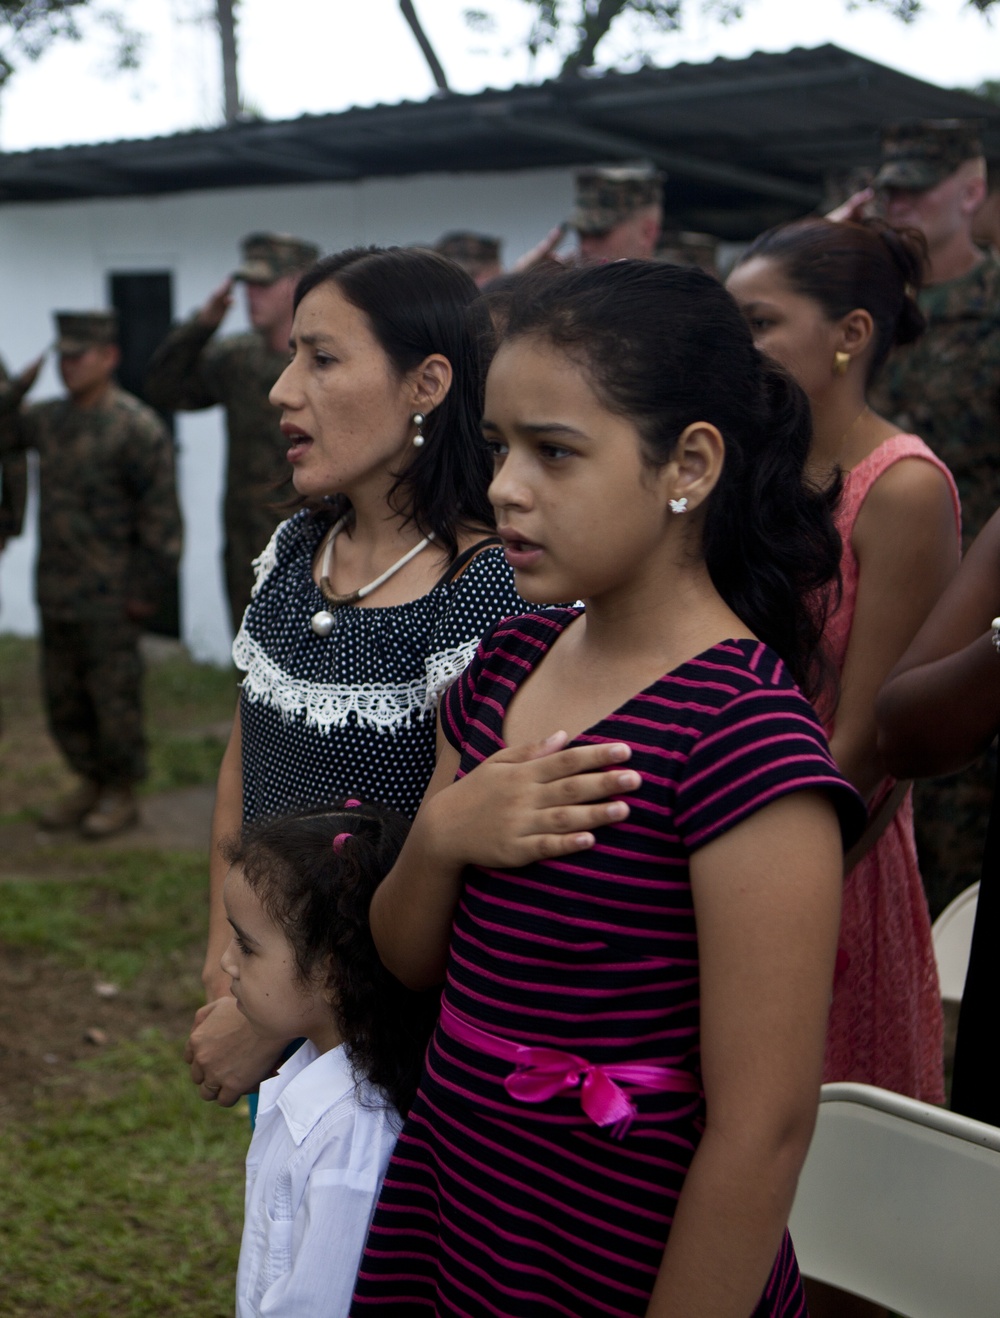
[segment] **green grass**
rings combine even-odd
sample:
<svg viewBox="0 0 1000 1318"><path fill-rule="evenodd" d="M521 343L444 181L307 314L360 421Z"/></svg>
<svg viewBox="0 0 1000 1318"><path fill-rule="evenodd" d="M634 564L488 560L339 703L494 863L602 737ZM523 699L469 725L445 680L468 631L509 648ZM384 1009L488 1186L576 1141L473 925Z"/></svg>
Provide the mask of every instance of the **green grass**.
<svg viewBox="0 0 1000 1318"><path fill-rule="evenodd" d="M205 856L148 852L95 853L92 847L48 847L30 859L24 878L0 884L0 953L30 959L31 972L19 1006L42 1031L60 1010L60 984L72 981L87 996L92 978L113 980L123 992L110 1006L114 1041L85 1060L65 1062L15 1107L0 1078L4 1128L0 1152L0 1310L8 1318L122 1318L134 1315L225 1318L232 1313L243 1196L243 1161L248 1140L245 1106L230 1112L200 1102L181 1058L186 1023L200 998L198 966L205 933Z"/></svg>
<svg viewBox="0 0 1000 1318"><path fill-rule="evenodd" d="M16 850L16 876L0 881L0 956L13 970L0 984L4 1020L25 1071L0 1068L0 1313L9 1318L173 1318L227 1318L232 1313L243 1196L243 1163L248 1137L245 1109L228 1112L200 1101L182 1059L183 1039L201 995L199 972L205 935L207 855L115 850L68 843ZM237 695L235 672L199 664L177 653L148 664L145 691L151 774L144 790L161 791L215 781ZM6 728L0 743L0 826L31 818L72 780L46 730L38 686L36 642L5 636L0 638L0 685ZM110 1042L96 1048L82 1040L88 1027L103 1027ZM118 997L103 1000L92 993L100 979L118 985Z"/></svg>
<svg viewBox="0 0 1000 1318"><path fill-rule="evenodd" d="M140 974L155 975L163 961L172 964L199 945L204 936L207 883L207 860L199 854L132 851L96 853L92 847L80 845L46 849L35 863L59 870L60 879L31 878L4 882L0 890L0 945L28 949L53 958L69 968L91 970L128 988ZM196 981L189 986L192 1010L196 1007L201 987Z"/></svg>
<svg viewBox="0 0 1000 1318"><path fill-rule="evenodd" d="M178 788L214 783L218 775L219 767L226 743L225 738L208 734L195 737L173 737L161 733L150 739L149 758L149 775L142 788L144 794L167 791Z"/></svg>
<svg viewBox="0 0 1000 1318"><path fill-rule="evenodd" d="M65 1093L46 1096L33 1105L31 1120L9 1127L0 1146L0 1181L4 1205L0 1220L4 1315L38 1318L116 1318L120 1315L194 1315L227 1318L232 1310L243 1192L242 1158L247 1140L246 1111L221 1112L199 1102L180 1063L178 1045L149 1030L136 1040L79 1067Z"/></svg>
<svg viewBox="0 0 1000 1318"><path fill-rule="evenodd" d="M146 711L152 726L168 724L171 729L190 729L230 719L235 709L238 693L236 669L196 663L183 654L161 659L147 665L145 688Z"/></svg>
<svg viewBox="0 0 1000 1318"><path fill-rule="evenodd" d="M143 790L148 793L215 782L228 735L228 723L235 709L238 692L236 670L195 663L182 655L159 661L147 667L145 687L146 723L149 740L149 776Z"/></svg>

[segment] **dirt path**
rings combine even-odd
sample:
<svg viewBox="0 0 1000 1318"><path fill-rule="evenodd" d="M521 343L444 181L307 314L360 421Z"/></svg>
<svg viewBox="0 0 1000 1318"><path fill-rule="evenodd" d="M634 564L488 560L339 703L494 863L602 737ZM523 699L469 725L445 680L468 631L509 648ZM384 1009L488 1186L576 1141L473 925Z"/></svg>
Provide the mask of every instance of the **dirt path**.
<svg viewBox="0 0 1000 1318"><path fill-rule="evenodd" d="M212 810L215 796L215 787L197 786L141 798L139 824L110 839L82 844L92 847L97 855L104 850L155 850L201 852L208 853ZM30 876L44 877L46 856L55 846L77 841L72 832L49 834L39 829L32 820L0 824L0 880Z"/></svg>

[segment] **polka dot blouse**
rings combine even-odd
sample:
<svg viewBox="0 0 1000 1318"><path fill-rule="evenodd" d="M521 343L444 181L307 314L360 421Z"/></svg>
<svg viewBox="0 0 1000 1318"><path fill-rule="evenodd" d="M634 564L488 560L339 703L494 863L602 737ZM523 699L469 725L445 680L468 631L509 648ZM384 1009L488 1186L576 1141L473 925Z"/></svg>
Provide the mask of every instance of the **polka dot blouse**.
<svg viewBox="0 0 1000 1318"><path fill-rule="evenodd" d="M240 701L244 816L246 821L353 796L385 804L413 817L434 767L436 706L441 693L472 659L480 638L497 620L528 609L514 590L512 574L499 547L485 548L453 582L441 582L418 600L383 608L342 606L331 610L335 622L329 637L316 636L310 625L313 614L328 607L312 578L312 563L331 520L304 510L279 526L256 566L254 594L233 647L234 663L245 672Z"/></svg>

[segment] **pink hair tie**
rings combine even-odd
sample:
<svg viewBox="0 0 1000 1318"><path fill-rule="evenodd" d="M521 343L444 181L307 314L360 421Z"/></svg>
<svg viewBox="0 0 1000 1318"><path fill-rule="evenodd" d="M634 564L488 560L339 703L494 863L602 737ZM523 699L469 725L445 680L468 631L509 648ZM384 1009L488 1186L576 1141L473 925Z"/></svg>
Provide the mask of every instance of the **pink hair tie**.
<svg viewBox="0 0 1000 1318"><path fill-rule="evenodd" d="M353 835L348 832L337 834L333 841L333 849L336 854L340 854L345 844Z"/></svg>
<svg viewBox="0 0 1000 1318"><path fill-rule="evenodd" d="M356 799L351 798L345 801L345 808L357 807L361 805L361 801Z"/></svg>

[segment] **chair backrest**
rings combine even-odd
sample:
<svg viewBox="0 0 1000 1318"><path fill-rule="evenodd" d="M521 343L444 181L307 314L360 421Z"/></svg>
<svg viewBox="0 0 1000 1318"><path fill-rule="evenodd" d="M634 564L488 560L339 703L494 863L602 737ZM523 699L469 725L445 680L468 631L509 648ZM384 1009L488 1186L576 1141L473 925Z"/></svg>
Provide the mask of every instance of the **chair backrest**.
<svg viewBox="0 0 1000 1318"><path fill-rule="evenodd" d="M824 1085L815 1135L799 1183L789 1225L802 1273L914 1318L980 1318L1000 1314L1000 1129L874 1087L852 1084Z"/></svg>
<svg viewBox="0 0 1000 1318"><path fill-rule="evenodd" d="M932 926L932 936L935 959L937 964L942 999L957 1003L961 1001L968 967L980 885L976 882L951 901Z"/></svg>

